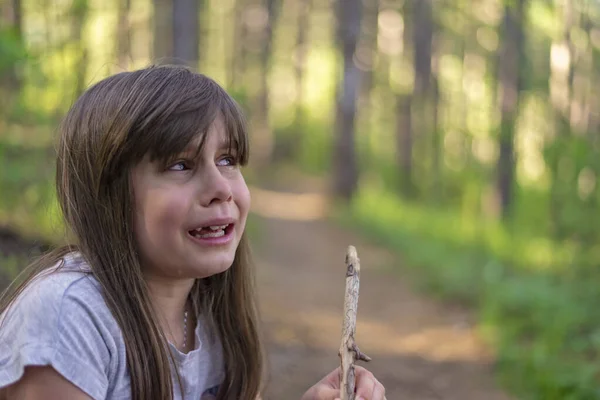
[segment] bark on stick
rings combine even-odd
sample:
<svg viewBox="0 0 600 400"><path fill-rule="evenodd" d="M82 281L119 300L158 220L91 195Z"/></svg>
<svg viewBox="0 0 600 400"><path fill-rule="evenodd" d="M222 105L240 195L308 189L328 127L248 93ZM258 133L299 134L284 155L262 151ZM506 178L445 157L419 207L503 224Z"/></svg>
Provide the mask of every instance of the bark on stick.
<svg viewBox="0 0 600 400"><path fill-rule="evenodd" d="M355 340L356 322L359 293L360 273L360 261L354 246L349 246L347 250L346 259L346 286L344 302L344 318L342 330L342 337L339 351L339 355L341 359L341 381L340 396L341 400L355 400L355 377L354 362L357 360L370 361L370 357L360 352Z"/></svg>

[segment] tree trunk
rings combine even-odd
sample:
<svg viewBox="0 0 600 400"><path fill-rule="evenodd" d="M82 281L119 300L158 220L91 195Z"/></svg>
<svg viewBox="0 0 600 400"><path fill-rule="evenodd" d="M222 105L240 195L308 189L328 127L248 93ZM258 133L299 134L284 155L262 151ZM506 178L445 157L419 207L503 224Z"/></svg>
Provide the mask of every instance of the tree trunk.
<svg viewBox="0 0 600 400"><path fill-rule="evenodd" d="M118 1L118 15L116 41L116 53L117 63L120 70L127 69L130 63L131 55L131 45L130 22L129 15L131 8L131 0Z"/></svg>
<svg viewBox="0 0 600 400"><path fill-rule="evenodd" d="M412 23L414 44L413 48L414 52L414 68L415 78L414 95L421 97L426 93L430 87L431 77L431 67L432 49L433 31L432 0L413 1L414 17L415 24Z"/></svg>
<svg viewBox="0 0 600 400"><path fill-rule="evenodd" d="M297 30L294 68L295 74L296 99L295 122L299 123L302 118L302 106L304 98L304 92L303 88L304 78L304 73L306 61L307 50L307 37L310 13L312 4L312 0L298 0L298 26Z"/></svg>
<svg viewBox="0 0 600 400"><path fill-rule="evenodd" d="M71 8L72 18L72 38L78 49L77 54L79 58L76 64L76 69L75 74L76 78L75 91L75 96L78 97L85 90L87 82L86 80L88 63L88 51L83 34L85 20L89 9L89 5L87 0L74 0Z"/></svg>
<svg viewBox="0 0 600 400"><path fill-rule="evenodd" d="M266 165L272 161L274 142L273 132L270 125L269 110L269 80L272 51L273 31L275 25L278 17L278 5L275 0L267 0L265 5L268 17L264 28L262 44L260 51L259 59L261 70L259 92L257 98L255 117L257 122L255 133L255 140L256 144L255 157L258 166L262 166Z"/></svg>
<svg viewBox="0 0 600 400"><path fill-rule="evenodd" d="M360 72L353 60L360 32L360 27L362 8L361 0L337 0L337 9L338 22L337 35L338 43L341 48L343 57L343 74L337 90L335 165L335 193L340 197L347 200L351 199L357 188L358 182L358 169L355 148L355 125L356 103L360 81Z"/></svg>
<svg viewBox="0 0 600 400"><path fill-rule="evenodd" d="M432 136L436 130L433 124L436 118L433 114L432 97L432 65L433 16L432 0L421 0L412 2L414 23L411 25L413 33L413 69L415 78L411 105L414 116L413 125L413 132L418 132L418 138L413 138L413 152L417 151L415 159L421 161L416 167L416 176L413 176L413 183L418 181L420 192L430 197L429 189L433 186L431 166L432 159L431 150Z"/></svg>
<svg viewBox="0 0 600 400"><path fill-rule="evenodd" d="M551 61L551 79L549 79L550 91L554 109L556 134L548 162L552 177L550 189L550 216L553 234L557 240L564 239L567 234L561 213L566 197L563 193L563 189L571 177L560 177L560 165L565 156L561 150L571 134L570 110L573 99L573 83L575 72L575 65L574 61L575 51L574 45L571 39L571 33L574 23L574 9L573 0L564 0L563 5L563 34L562 41L553 44L554 48L566 50L568 61L566 72L564 66L555 66ZM561 92L561 96L552 96L553 91Z"/></svg>
<svg viewBox="0 0 600 400"><path fill-rule="evenodd" d="M247 51L245 44L246 43L247 29L245 18L246 0L235 0L234 11L234 19L233 36L231 46L230 73L228 85L231 90L239 91L243 85L243 79L245 74Z"/></svg>
<svg viewBox="0 0 600 400"><path fill-rule="evenodd" d="M502 94L500 103L501 111L500 142L497 170L498 174L497 189L500 199L501 214L504 219L508 219L513 198L514 174L515 169L514 138L515 125L518 114L519 94L522 84L520 60L523 52L523 13L525 0L517 0L515 5L506 4L503 25L503 40L500 52L500 63L499 76Z"/></svg>
<svg viewBox="0 0 600 400"><path fill-rule="evenodd" d="M153 0L154 9L153 24L153 49L152 53L154 62L163 63L168 63L173 61L171 59L174 53L173 44L173 0Z"/></svg>
<svg viewBox="0 0 600 400"><path fill-rule="evenodd" d="M173 52L174 62L184 64L190 66L194 69L198 69L199 57L199 28L200 6L200 0L174 0L173 5L172 23L173 31Z"/></svg>
<svg viewBox="0 0 600 400"><path fill-rule="evenodd" d="M370 102L371 92L374 82L374 70L377 52L378 32L379 0L363 0L364 14L361 35L362 48L364 52L361 56L361 64L363 64L363 72L361 80L361 86L359 95L361 107L361 111L368 115L370 114Z"/></svg>
<svg viewBox="0 0 600 400"><path fill-rule="evenodd" d="M412 96L407 94L397 96L396 103L397 101L397 151L398 155L400 184L401 193L406 197L411 197L414 193L414 187L412 179L413 173L412 148L413 148L412 122Z"/></svg>
<svg viewBox="0 0 600 400"><path fill-rule="evenodd" d="M312 0L297 0L295 3L297 7L297 24L296 39L293 62L294 64L295 105L294 120L292 124L293 127L288 134L279 135L275 137L275 144L273 152L273 161L280 161L290 159L295 159L302 143L302 137L304 117L304 79L306 58L308 47L307 42L307 38Z"/></svg>
<svg viewBox="0 0 600 400"><path fill-rule="evenodd" d="M15 41L15 46L23 47L22 32L22 9L21 0L5 0L4 4L0 5L0 29L6 29L11 34L11 38ZM18 71L18 59L13 59L6 70L0 72L0 88L4 93L5 99L0 102L3 106L6 99L11 98L20 91L21 86L21 82Z"/></svg>
<svg viewBox="0 0 600 400"><path fill-rule="evenodd" d="M413 120L412 116L413 104L413 94L415 91L415 85L412 89L408 86L396 94L396 106L397 110L396 119L396 141L399 172L399 181L400 191L404 197L411 198L414 194L413 171ZM403 10L404 31L403 29L404 55L409 61L411 58L411 54L409 50L414 46L412 25L413 9L411 2L405 2Z"/></svg>
<svg viewBox="0 0 600 400"><path fill-rule="evenodd" d="M439 84L437 70L432 77L431 87L432 91L432 96L431 101L432 107L431 109L432 115L432 189L433 201L438 204L442 204L443 196L442 170L443 162L442 157L443 153L442 144L443 142L441 137L442 133L439 127Z"/></svg>

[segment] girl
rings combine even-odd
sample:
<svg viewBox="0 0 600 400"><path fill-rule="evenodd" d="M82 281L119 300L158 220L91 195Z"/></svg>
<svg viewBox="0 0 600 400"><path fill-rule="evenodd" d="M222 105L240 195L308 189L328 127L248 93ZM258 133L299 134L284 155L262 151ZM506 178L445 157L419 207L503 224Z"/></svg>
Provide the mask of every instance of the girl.
<svg viewBox="0 0 600 400"><path fill-rule="evenodd" d="M32 264L25 279L0 301L0 399L132 399L136 400L207 399L252 400L260 394L264 367L254 294L253 272L244 230L251 198L239 168L248 162L248 139L242 112L230 96L211 79L180 66L154 66L142 70L117 74L94 85L77 100L61 124L56 176L58 201L76 244L54 250ZM357 367L357 395L366 399L383 400L384 388L367 370ZM339 391L339 370L334 371L306 392L304 400L337 398Z"/></svg>

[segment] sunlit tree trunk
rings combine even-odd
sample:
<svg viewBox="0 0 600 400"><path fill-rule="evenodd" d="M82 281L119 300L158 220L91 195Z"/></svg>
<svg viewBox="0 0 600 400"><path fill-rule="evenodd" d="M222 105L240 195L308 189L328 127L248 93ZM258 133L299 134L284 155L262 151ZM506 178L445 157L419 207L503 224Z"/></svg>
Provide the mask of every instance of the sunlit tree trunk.
<svg viewBox="0 0 600 400"><path fill-rule="evenodd" d="M310 14L312 6L312 0L298 0L293 2L296 6L297 12L296 16L297 24L295 48L293 54L295 96L294 113L294 120L290 132L276 136L273 157L274 161L290 159L295 159L297 155L302 142L302 137L304 117L304 100L305 96L304 89L305 64L308 51L307 37L309 29Z"/></svg>
<svg viewBox="0 0 600 400"><path fill-rule="evenodd" d="M77 97L84 91L87 83L86 80L89 52L83 34L84 25L89 9L89 5L87 0L73 0L71 9L72 17L72 38L76 45L78 50L76 53L78 57L75 74L76 78L75 95Z"/></svg>
<svg viewBox="0 0 600 400"><path fill-rule="evenodd" d="M343 70L342 77L338 84L337 93L335 150L334 181L335 194L341 198L349 200L356 191L358 183L358 170L355 146L355 126L356 104L361 74L353 59L360 33L360 26L362 7L361 0L337 0L337 40L343 56Z"/></svg>
<svg viewBox="0 0 600 400"><path fill-rule="evenodd" d="M575 71L574 57L575 53L574 45L571 39L571 32L574 25L574 11L573 0L563 0L562 5L563 25L563 35L561 40L552 44L550 63L551 67L551 75L549 81L549 89L556 120L555 126L556 134L549 153L548 162L552 178L550 189L550 217L553 233L559 239L564 238L566 234L561 213L566 197L564 187L575 177L563 176L570 171L565 171L561 174L561 168L562 161L569 162L562 151L571 135L570 113L573 93L573 83Z"/></svg>
<svg viewBox="0 0 600 400"><path fill-rule="evenodd" d="M383 54L378 54L379 22L378 24L380 0L363 0L363 13L361 24L361 32L355 59L361 71L361 79L357 102L357 131L359 136L356 143L362 147L362 158L365 170L379 160L372 145L376 142L372 139L381 129L375 121L377 114L373 106L375 98L374 90L379 83L380 77L376 75L376 67L382 64ZM389 75L389 65L384 62L387 67L386 71ZM392 35L387 31L385 35Z"/></svg>
<svg viewBox="0 0 600 400"><path fill-rule="evenodd" d="M374 84L374 72L377 50L378 22L380 0L363 0L364 11L361 35L359 45L360 54L358 58L360 64L363 70L363 75L361 79L361 84L359 97L360 101L360 112L368 116L371 112L370 106L371 94Z"/></svg>
<svg viewBox="0 0 600 400"><path fill-rule="evenodd" d="M275 143L269 116L269 81L271 70L271 61L273 50L273 30L276 24L279 13L279 0L264 0L260 2L260 7L265 13L264 22L256 25L254 35L254 44L258 54L258 85L257 85L252 109L254 154L254 163L257 168L261 168L271 163L273 159L273 151Z"/></svg>
<svg viewBox="0 0 600 400"><path fill-rule="evenodd" d="M431 109L432 119L431 123L432 129L432 174L431 193L434 202L441 203L443 199L442 180L443 155L441 131L439 124L439 112L440 92L437 67L432 73L431 90Z"/></svg>
<svg viewBox="0 0 600 400"><path fill-rule="evenodd" d="M269 108L269 81L272 52L273 30L277 20L279 12L279 5L277 0L265 0L265 7L267 14L267 19L264 25L259 57L260 69L260 81L255 112L254 113L256 123L255 127L256 159L258 165L266 165L270 162L273 155L274 141L273 133L270 125Z"/></svg>
<svg viewBox="0 0 600 400"><path fill-rule="evenodd" d="M233 15L234 26L232 28L232 34L230 64L230 70L228 86L231 90L239 91L243 85L243 78L245 73L246 67L247 50L246 46L247 26L245 20L246 0L235 0Z"/></svg>
<svg viewBox="0 0 600 400"><path fill-rule="evenodd" d="M506 4L504 9L503 36L500 50L499 83L501 87L501 98L500 102L501 112L501 120L499 144L499 155L497 167L497 189L499 196L502 217L506 219L509 215L513 199L515 168L516 164L514 146L515 126L518 114L519 94L522 84L520 60L522 56L524 43L523 30L523 16L525 0L519 0Z"/></svg>
<svg viewBox="0 0 600 400"><path fill-rule="evenodd" d="M296 43L294 64L296 96L295 113L295 119L296 123L300 122L302 118L302 106L304 99L304 76L307 52L308 48L307 43L307 39L309 20L312 3L312 0L298 0L298 15L297 17L298 25L296 37Z"/></svg>
<svg viewBox="0 0 600 400"><path fill-rule="evenodd" d="M413 174L413 129L412 106L414 87L415 83L412 81L412 87L408 84L403 87L401 92L398 92L396 96L396 141L397 152L399 171L399 181L401 193L406 197L412 197L414 193ZM414 57L409 50L413 48L413 34L412 25L415 23L412 21L413 13L412 2L405 2L403 10L403 18L404 24L403 37L405 58L409 61Z"/></svg>

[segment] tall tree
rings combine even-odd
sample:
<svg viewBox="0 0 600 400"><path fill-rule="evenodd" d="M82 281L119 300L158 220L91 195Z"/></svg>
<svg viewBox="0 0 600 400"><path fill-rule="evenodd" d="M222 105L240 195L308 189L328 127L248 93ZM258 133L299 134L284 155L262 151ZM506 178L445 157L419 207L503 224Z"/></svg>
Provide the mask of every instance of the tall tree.
<svg viewBox="0 0 600 400"><path fill-rule="evenodd" d="M304 100L305 96L304 87L304 82L308 44L307 39L309 28L309 23L313 0L294 0L293 3L296 7L296 18L297 22L296 35L296 40L293 59L294 71L295 101L294 119L292 124L292 128L288 134L280 134L274 137L275 142L273 153L273 160L277 161L295 158L301 144L304 118Z"/></svg>
<svg viewBox="0 0 600 400"><path fill-rule="evenodd" d="M194 68L198 68L199 56L199 20L203 0L153 0L154 9L153 28L153 58L155 62L159 61L171 63L179 63L188 65Z"/></svg>
<svg viewBox="0 0 600 400"><path fill-rule="evenodd" d="M173 56L176 62L180 62L198 69L199 55L199 19L201 0L174 0L173 5L173 19L172 23L173 29Z"/></svg>
<svg viewBox="0 0 600 400"><path fill-rule="evenodd" d="M260 82L257 95L256 108L254 114L256 121L255 139L258 145L256 148L256 153L257 164L264 165L270 162L273 156L274 140L272 129L270 125L269 108L269 80L272 55L273 31L279 16L279 1L275 0L264 0L264 5L267 17L263 29L259 55L260 73Z"/></svg>
<svg viewBox="0 0 600 400"><path fill-rule="evenodd" d="M519 94L522 87L522 75L521 60L523 56L524 38L523 29L525 0L507 1L504 8L502 40L499 57L500 62L499 71L499 82L501 89L501 118L499 144L499 156L497 164L497 191L499 195L502 218L506 219L510 213L510 209L513 198L513 191L516 159L514 149L515 126L518 114Z"/></svg>
<svg viewBox="0 0 600 400"><path fill-rule="evenodd" d="M363 11L361 35L359 47L363 50L360 59L363 69L363 75L361 79L361 85L359 98L361 99L361 104L360 111L368 116L371 112L370 107L370 97L374 82L374 68L376 60L378 35L378 23L380 0L363 0Z"/></svg>
<svg viewBox="0 0 600 400"><path fill-rule="evenodd" d="M415 79L414 88L414 93L417 97L425 95L430 87L431 79L431 65L432 51L433 29L432 0L420 0L413 2L414 22L411 26L413 30L414 72Z"/></svg>
<svg viewBox="0 0 600 400"><path fill-rule="evenodd" d="M355 126L356 104L361 74L353 59L355 54L360 33L360 26L362 10L361 0L338 0L336 4L337 8L337 43L341 50L343 61L343 72L337 88L335 154L334 177L334 186L335 194L344 199L349 200L356 191L358 183L358 168L355 147Z"/></svg>
<svg viewBox="0 0 600 400"><path fill-rule="evenodd" d="M434 202L439 203L442 201L443 192L442 187L442 177L443 155L441 131L439 124L440 89L438 75L439 77L439 68L437 60L432 68L431 79L431 96L430 100L431 104L430 112L432 117L431 121L432 165L432 177L431 181L432 193Z"/></svg>
<svg viewBox="0 0 600 400"><path fill-rule="evenodd" d="M77 52L76 52L78 59L75 65L76 69L75 74L76 79L75 92L75 96L79 96L84 91L87 84L86 80L89 56L89 52L84 35L84 27L89 8L88 0L73 0L71 8L72 20L72 39L77 48Z"/></svg>
<svg viewBox="0 0 600 400"><path fill-rule="evenodd" d="M233 17L232 37L230 45L231 50L230 61L230 71L228 83L228 87L238 92L243 84L243 78L246 70L247 52L246 40L248 31L246 21L245 23L246 7L247 0L234 0Z"/></svg>
<svg viewBox="0 0 600 400"><path fill-rule="evenodd" d="M24 55L24 49L22 27L22 7L21 0L5 0L0 6L0 50L3 54L0 60L0 91L3 93L0 102L0 109L8 109L8 105L10 101L19 91L21 86L21 82L18 71L19 66L18 62Z"/></svg>
<svg viewBox="0 0 600 400"><path fill-rule="evenodd" d="M171 58L173 54L173 17L173 0L153 0L153 49L152 53L154 62L160 61Z"/></svg>
<svg viewBox="0 0 600 400"><path fill-rule="evenodd" d="M295 123L300 124L302 117L302 106L304 98L304 89L303 89L306 58L308 52L307 39L312 0L299 0L296 2L298 11L297 16L297 24L296 43L294 65L295 76L296 98Z"/></svg>
<svg viewBox="0 0 600 400"><path fill-rule="evenodd" d="M413 132L419 132L419 158L423 161L420 167L420 177L419 181L423 183L424 189L435 185L437 171L428 167L429 162L436 162L437 109L437 89L434 85L432 70L433 42L434 25L432 0L420 0L412 2L413 12L413 21L411 25L413 33L413 60L414 82L411 108L415 119L413 125ZM429 169L433 170L428 174Z"/></svg>
<svg viewBox="0 0 600 400"><path fill-rule="evenodd" d="M403 195L410 198L414 194L413 173L413 129L412 106L413 96L415 84L413 83L412 89L409 84L401 87L396 94L396 133L400 188ZM407 62L413 57L408 50L413 48L413 39L412 21L413 11L411 6L413 2L405 2L403 9L403 17L404 25L403 29L404 55Z"/></svg>
<svg viewBox="0 0 600 400"><path fill-rule="evenodd" d="M367 151L363 153L363 158L365 166L373 164L378 157L374 153L373 145L370 138L377 129L378 125L375 121L377 117L377 110L374 106L377 97L381 93L377 93L376 88L380 83L380 76L377 76L376 67L381 66L383 63L386 71L389 75L389 63L381 60L385 57L378 53L379 27L379 9L381 4L380 0L362 0L363 7L360 38L359 40L356 60L362 72L357 104L357 127L362 136L356 143L370 143L365 146Z"/></svg>
<svg viewBox="0 0 600 400"><path fill-rule="evenodd" d="M551 53L551 77L549 81L549 90L551 94L555 117L556 136L550 148L548 163L552 178L550 190L550 218L552 225L553 234L560 239L564 238L567 234L563 221L562 210L565 205L568 196L573 195L572 191L563 189L567 182L574 181L574 176L560 176L571 172L567 170L561 174L561 161L570 162L564 150L570 142L571 130L571 107L573 100L573 87L575 72L575 47L571 37L571 33L575 25L575 12L573 0L563 0L562 5L563 29L562 36L557 42L553 43ZM556 55L552 58L552 51Z"/></svg>
<svg viewBox="0 0 600 400"><path fill-rule="evenodd" d="M117 22L116 45L116 57L119 69L126 69L130 61L131 53L131 39L130 28L131 28L129 16L131 8L131 0L119 0L117 3L118 11Z"/></svg>

